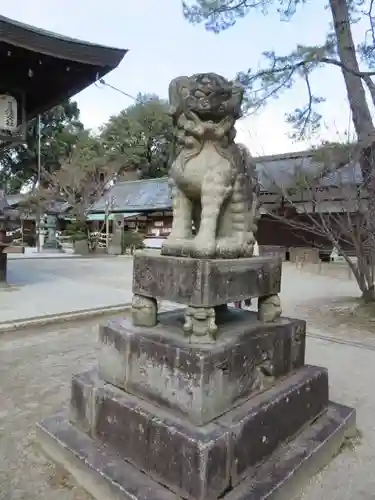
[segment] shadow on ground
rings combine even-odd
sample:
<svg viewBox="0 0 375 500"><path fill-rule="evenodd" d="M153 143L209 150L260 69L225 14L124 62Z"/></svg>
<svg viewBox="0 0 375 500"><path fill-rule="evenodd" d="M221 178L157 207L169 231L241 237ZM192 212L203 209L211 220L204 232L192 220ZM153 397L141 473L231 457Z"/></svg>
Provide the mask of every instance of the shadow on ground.
<svg viewBox="0 0 375 500"><path fill-rule="evenodd" d="M7 278L7 283L11 286L16 286L16 287L34 284L49 281L54 277L50 274L44 272L38 267L33 268L32 263L27 262L26 267L23 262L19 261L13 261L8 263Z"/></svg>

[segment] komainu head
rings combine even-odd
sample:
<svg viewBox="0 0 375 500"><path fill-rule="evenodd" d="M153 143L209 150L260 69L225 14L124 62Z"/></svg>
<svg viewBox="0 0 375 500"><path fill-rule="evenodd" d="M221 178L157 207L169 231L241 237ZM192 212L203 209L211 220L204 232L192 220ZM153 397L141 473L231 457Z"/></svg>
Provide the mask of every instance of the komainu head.
<svg viewBox="0 0 375 500"><path fill-rule="evenodd" d="M169 88L170 114L176 118L183 113L188 116L193 111L202 121L220 121L230 114L236 121L241 115L241 107L243 96L243 89L235 85L221 76L214 73L202 73L187 77L179 77L171 81Z"/></svg>

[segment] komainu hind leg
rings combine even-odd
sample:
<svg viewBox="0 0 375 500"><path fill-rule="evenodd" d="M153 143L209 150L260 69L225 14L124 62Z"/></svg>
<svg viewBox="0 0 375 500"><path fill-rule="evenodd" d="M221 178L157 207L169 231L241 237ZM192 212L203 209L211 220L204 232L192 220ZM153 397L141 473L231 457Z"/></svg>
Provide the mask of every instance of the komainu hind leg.
<svg viewBox="0 0 375 500"><path fill-rule="evenodd" d="M166 241L164 242L161 253L164 255L184 255L189 253L190 248L192 245L192 201L174 184L172 184L172 196L173 216L172 229L170 234Z"/></svg>
<svg viewBox="0 0 375 500"><path fill-rule="evenodd" d="M249 189L249 199L247 199L247 190L243 187L247 177L239 173L235 181L233 192L225 210L222 215L221 222L223 228L221 234L217 242L217 256L221 258L227 258L250 257L253 255L253 251L255 240L252 230L251 194Z"/></svg>

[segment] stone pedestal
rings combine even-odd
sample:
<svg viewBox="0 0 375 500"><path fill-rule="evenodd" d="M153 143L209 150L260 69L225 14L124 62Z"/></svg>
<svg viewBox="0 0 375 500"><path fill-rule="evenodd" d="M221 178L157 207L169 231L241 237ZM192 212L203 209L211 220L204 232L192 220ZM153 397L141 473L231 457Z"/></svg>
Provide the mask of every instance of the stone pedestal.
<svg viewBox="0 0 375 500"><path fill-rule="evenodd" d="M133 323L139 326L156 326L155 313L156 299L165 299L187 305L184 323L182 327L186 334L191 336L195 342L208 343L216 341L219 327L217 315L218 309L227 304L254 297L259 297L258 315L264 321L273 321L282 315L278 297L281 284L281 260L273 257L259 257L236 259L198 259L157 255L147 252L140 252L134 257L133 280L133 289L135 300L133 304Z"/></svg>
<svg viewBox="0 0 375 500"><path fill-rule="evenodd" d="M100 328L97 368L73 377L69 413L50 417L38 426L39 439L46 453L74 474L77 480L97 499L182 500L235 500L288 499L293 497L304 482L328 462L355 427L355 410L330 402L327 371L323 368L305 365L305 345L306 325L304 321L281 317L278 293L280 289L281 265L279 260L271 257L230 260L203 260L158 256L143 253L135 256L133 290L133 317L110 321ZM207 311L214 310L215 335L185 329L190 310L196 322L201 322ZM259 297L259 313L227 308L226 303L251 297ZM158 297L184 303L188 308L157 314Z"/></svg>
<svg viewBox="0 0 375 500"><path fill-rule="evenodd" d="M243 401L236 407L203 426L195 426L160 407L138 398L109 384L98 382L97 372L87 373L73 379L71 409L71 421L90 436L109 446L122 457L183 498L200 500L217 499L231 487L239 485L243 479L252 474L255 466L260 463L282 444L291 438L305 425L313 421L328 409L328 378L325 369L307 366L272 389Z"/></svg>
<svg viewBox="0 0 375 500"><path fill-rule="evenodd" d="M108 249L108 254L113 255L122 255L122 243L124 228L124 218L123 214L115 214L113 218L112 233L112 237Z"/></svg>
<svg viewBox="0 0 375 500"><path fill-rule="evenodd" d="M258 321L255 313L230 308L219 315L220 324L218 339L214 345L194 343L181 332L184 319L183 310L161 313L159 317L159 324L154 328L134 327L129 319L112 321L100 328L99 373L102 380L120 387L128 392L169 408L173 408L174 412L198 425L205 424L228 410L240 399L261 388L269 387L280 377L288 374L304 365L305 341L305 321L281 318L271 326Z"/></svg>
<svg viewBox="0 0 375 500"><path fill-rule="evenodd" d="M134 256L133 285L133 292L138 295L168 300L196 307L212 307L249 298L278 294L281 286L281 260L273 257L258 257L238 259L198 259L157 255L147 252L139 252Z"/></svg>

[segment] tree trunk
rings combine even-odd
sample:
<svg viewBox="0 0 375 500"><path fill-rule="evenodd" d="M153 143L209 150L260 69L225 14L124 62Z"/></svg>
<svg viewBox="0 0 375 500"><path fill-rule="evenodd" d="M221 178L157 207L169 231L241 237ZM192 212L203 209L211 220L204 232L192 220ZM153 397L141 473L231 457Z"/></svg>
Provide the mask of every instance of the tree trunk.
<svg viewBox="0 0 375 500"><path fill-rule="evenodd" d="M370 93L373 104L375 107L375 84L371 76L364 76L363 79Z"/></svg>
<svg viewBox="0 0 375 500"><path fill-rule="evenodd" d="M366 219L366 232L367 242L366 247L367 261L370 280L368 287L369 292L367 299L374 296L373 290L374 286L375 242L375 136L375 131L363 84L362 78L342 68L349 103L358 140L362 148L359 159L363 180L363 190L368 196L368 215ZM330 0L330 6L332 13L334 28L337 39L337 49L340 60L346 68L359 72L359 66L351 29L348 5L348 0Z"/></svg>
<svg viewBox="0 0 375 500"><path fill-rule="evenodd" d="M364 303L370 303L375 301L375 287L373 286L363 292L362 295L362 299Z"/></svg>
<svg viewBox="0 0 375 500"><path fill-rule="evenodd" d="M362 80L362 78L342 68L348 99L356 132L359 140L368 144L368 139L374 135L374 128ZM335 32L337 40L337 49L340 61L348 68L356 72L360 71L354 42L351 29L348 5L348 0L330 0L330 6L332 13Z"/></svg>

